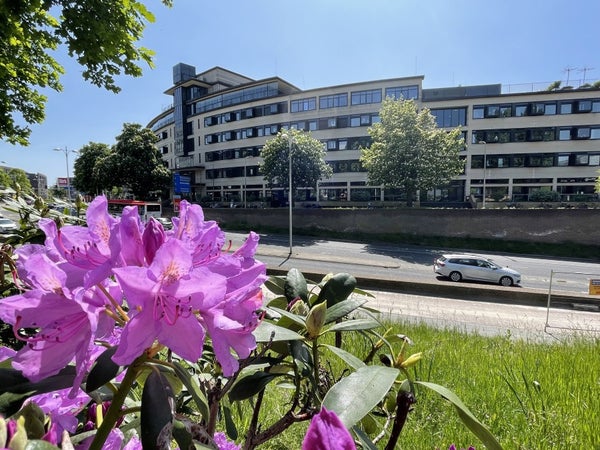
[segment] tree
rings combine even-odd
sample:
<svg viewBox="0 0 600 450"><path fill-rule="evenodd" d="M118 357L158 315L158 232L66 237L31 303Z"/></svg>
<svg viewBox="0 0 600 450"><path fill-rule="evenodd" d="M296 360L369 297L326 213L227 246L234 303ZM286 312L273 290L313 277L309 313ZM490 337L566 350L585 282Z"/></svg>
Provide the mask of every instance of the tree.
<svg viewBox="0 0 600 450"><path fill-rule="evenodd" d="M10 180L10 187L15 190L17 194L26 193L32 193L32 187L29 179L25 171L21 169L16 168L12 168L8 170L7 174Z"/></svg>
<svg viewBox="0 0 600 450"><path fill-rule="evenodd" d="M412 100L394 100L387 98L383 103L380 112L381 121L368 129L373 142L369 148L362 148L361 161L367 170L370 184L393 188L401 188L406 195L408 207L412 205L417 192L444 185L450 181L464 170L464 163L459 155L464 146L460 128L449 131L438 129L434 118L428 109L418 110L416 103Z"/></svg>
<svg viewBox="0 0 600 450"><path fill-rule="evenodd" d="M79 191L91 195L98 195L106 186L106 182L105 177L101 177L99 171L100 167L98 162L110 155L111 149L107 144L90 142L78 151L79 154L74 163L74 173L73 186Z"/></svg>
<svg viewBox="0 0 600 450"><path fill-rule="evenodd" d="M331 177L333 173L332 169L324 160L326 153L322 143L314 138L308 133L302 131L290 129L281 131L272 139L266 142L261 153L262 161L260 168L266 182L271 186L288 187L289 183L289 152L291 146L292 154L292 193L298 187L310 187L315 189L319 180Z"/></svg>
<svg viewBox="0 0 600 450"><path fill-rule="evenodd" d="M157 139L156 135L149 129L139 124L124 124L122 133L117 138L117 143L113 146L109 155L99 160L96 175L101 185L107 187L127 187L137 199L147 199L152 192L168 190L171 180L171 173L164 165L159 151L155 146Z"/></svg>
<svg viewBox="0 0 600 450"><path fill-rule="evenodd" d="M61 91L60 77L65 71L52 55L61 44L65 46L70 57L74 57L84 68L82 74L85 79L98 86L114 92L120 91L114 80L119 75L141 76L142 71L137 62L144 61L152 68L153 51L135 45L141 39L146 23L154 22L154 16L137 0L124 1L118 0L33 0L29 1L0 1L0 85L4 87L0 92L0 138L12 144L28 145L31 131L28 125L44 121L46 97L41 91L46 88ZM161 0L165 5L170 6L173 0Z"/></svg>

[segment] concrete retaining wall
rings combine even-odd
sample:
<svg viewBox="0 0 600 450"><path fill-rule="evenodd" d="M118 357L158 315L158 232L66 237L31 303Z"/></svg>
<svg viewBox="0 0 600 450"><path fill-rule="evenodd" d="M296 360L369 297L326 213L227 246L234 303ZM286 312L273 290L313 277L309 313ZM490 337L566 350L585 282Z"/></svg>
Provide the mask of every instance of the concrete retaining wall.
<svg viewBox="0 0 600 450"><path fill-rule="evenodd" d="M513 210L427 209L409 208L389 209L324 209L298 208L293 210L293 224L294 232L300 232L304 229L318 229L349 234L354 232L379 234L394 233L428 236L463 237L519 241L557 243L566 242L594 245L600 245L600 209L543 209ZM225 228L232 225L247 224L250 230L254 227L265 226L287 230L289 210L285 208L263 209L214 209L206 208L204 212L206 220L216 220Z"/></svg>

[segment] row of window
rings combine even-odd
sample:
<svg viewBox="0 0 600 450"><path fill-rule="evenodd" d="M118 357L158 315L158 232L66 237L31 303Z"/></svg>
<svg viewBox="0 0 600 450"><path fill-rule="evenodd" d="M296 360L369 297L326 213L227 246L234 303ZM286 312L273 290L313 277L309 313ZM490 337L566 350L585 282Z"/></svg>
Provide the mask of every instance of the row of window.
<svg viewBox="0 0 600 450"><path fill-rule="evenodd" d="M212 110L249 102L262 99L281 95L278 82L271 82L263 85L240 89L235 91L219 95L203 100L191 104L191 115L198 114Z"/></svg>
<svg viewBox="0 0 600 450"><path fill-rule="evenodd" d="M367 90L352 92L350 94L350 100L352 106L356 105L381 103L382 99L382 89ZM329 95L319 96L319 109L324 109L342 107L348 106L348 93L338 93ZM390 87L385 89L385 96L397 99L403 98L406 99L418 99L418 85L410 85L412 86ZM316 110L317 104L317 97L309 97L290 101L290 111L293 113Z"/></svg>
<svg viewBox="0 0 600 450"><path fill-rule="evenodd" d="M544 153L540 154L519 154L497 155L473 155L471 158L471 169L481 169L484 165L484 159L487 168L504 168L527 167L555 167L578 166L596 166L600 165L600 153Z"/></svg>
<svg viewBox="0 0 600 450"><path fill-rule="evenodd" d="M208 134L204 136L204 144L207 145L223 142L259 137L275 135L282 129L292 128L307 131L312 131L341 128L356 127L364 127L369 126L380 121L379 114L361 114L363 115L333 117L304 121L293 122L289 124L273 124L233 130L217 133ZM201 138L199 137L197 142L201 143Z"/></svg>
<svg viewBox="0 0 600 450"><path fill-rule="evenodd" d="M490 144L500 143L523 142L549 141L564 140L600 139L600 126L579 126L577 127L549 127L495 130L473 130L472 135L471 144L483 143Z"/></svg>
<svg viewBox="0 0 600 450"><path fill-rule="evenodd" d="M473 119L496 118L549 115L564 114L591 113L596 113L600 112L600 99L582 99L580 100L573 100L523 103L507 104L499 104L477 105L473 106Z"/></svg>
<svg viewBox="0 0 600 450"><path fill-rule="evenodd" d="M332 139L323 141L326 150L331 151L340 150L338 151L347 150L358 150L362 147L363 148L370 146L371 142L371 137L357 137L355 138L350 138Z"/></svg>
<svg viewBox="0 0 600 450"><path fill-rule="evenodd" d="M280 102L254 107L242 109L221 114L204 117L204 127L208 127L252 118L266 116L283 113L287 113L287 102ZM200 128L200 119L198 119L198 128Z"/></svg>
<svg viewBox="0 0 600 450"><path fill-rule="evenodd" d="M206 152L205 157L206 162L212 162L216 161L225 160L240 159L248 157L257 157L261 155L262 146L257 146L253 147L247 147L232 149Z"/></svg>

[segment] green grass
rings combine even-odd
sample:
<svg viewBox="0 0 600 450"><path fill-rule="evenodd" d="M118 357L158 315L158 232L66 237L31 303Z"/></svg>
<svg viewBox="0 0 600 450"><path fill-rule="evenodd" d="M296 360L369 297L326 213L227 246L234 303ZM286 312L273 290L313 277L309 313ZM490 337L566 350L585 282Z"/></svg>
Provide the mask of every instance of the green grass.
<svg viewBox="0 0 600 450"><path fill-rule="evenodd" d="M412 373L418 379L442 385L454 391L506 449L546 450L551 449L600 449L600 338L578 337L550 343L530 342L514 339L509 336L485 337L450 329L438 330L425 325L405 323L392 324L396 332L409 336L414 341L407 354L423 351L425 356ZM414 450L425 449L447 449L453 442L459 449L474 445L478 450L484 447L460 421L453 407L436 394L420 386L417 392L417 402L400 437L397 448ZM299 448L306 425L296 426L260 448L269 450L292 449ZM260 422L267 424L281 416L285 407L285 398L280 390L269 388L264 407L265 415ZM366 354L367 347L360 336L346 334L345 348L359 354ZM335 368L338 361L332 360Z"/></svg>

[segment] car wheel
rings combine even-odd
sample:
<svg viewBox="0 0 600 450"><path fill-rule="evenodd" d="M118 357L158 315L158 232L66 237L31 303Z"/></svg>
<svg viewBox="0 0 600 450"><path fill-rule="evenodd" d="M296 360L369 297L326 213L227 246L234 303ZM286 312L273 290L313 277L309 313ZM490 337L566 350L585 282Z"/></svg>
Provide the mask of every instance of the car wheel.
<svg viewBox="0 0 600 450"><path fill-rule="evenodd" d="M500 285L505 286L511 286L513 285L513 281L511 277L507 276L504 276L500 278L499 283Z"/></svg>
<svg viewBox="0 0 600 450"><path fill-rule="evenodd" d="M458 282L461 281L462 277L461 273L456 271L454 271L449 274L450 281Z"/></svg>

